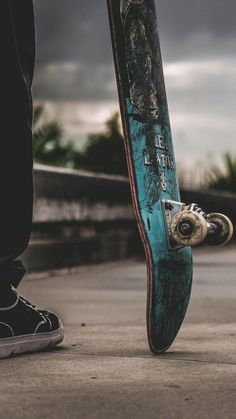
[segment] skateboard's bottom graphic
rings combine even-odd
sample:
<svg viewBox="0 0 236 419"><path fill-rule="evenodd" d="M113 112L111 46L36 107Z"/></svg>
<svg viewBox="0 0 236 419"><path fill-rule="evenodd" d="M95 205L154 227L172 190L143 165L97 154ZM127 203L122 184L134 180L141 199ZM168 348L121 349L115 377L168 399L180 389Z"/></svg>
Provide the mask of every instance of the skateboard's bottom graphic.
<svg viewBox="0 0 236 419"><path fill-rule="evenodd" d="M169 348L176 336L183 321L188 305L191 291L192 277L191 273L192 269L191 256L191 249L184 249L171 254L169 252L160 255L160 258L157 264L152 265L148 283L147 321L149 342L151 350L155 353L163 352ZM189 262L185 262L188 257Z"/></svg>

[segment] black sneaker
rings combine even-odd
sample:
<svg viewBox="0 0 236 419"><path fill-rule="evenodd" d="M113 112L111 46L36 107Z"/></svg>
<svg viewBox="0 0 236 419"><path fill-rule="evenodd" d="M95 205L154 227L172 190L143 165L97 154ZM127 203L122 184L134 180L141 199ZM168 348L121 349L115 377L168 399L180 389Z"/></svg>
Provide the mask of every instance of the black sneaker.
<svg viewBox="0 0 236 419"><path fill-rule="evenodd" d="M0 358L5 358L11 356L30 352L41 351L51 348L61 343L64 337L63 327L58 317L54 313L40 310L35 307L22 297L18 296L15 289L12 288L11 292L14 293L15 299L14 303L7 307L0 307Z"/></svg>

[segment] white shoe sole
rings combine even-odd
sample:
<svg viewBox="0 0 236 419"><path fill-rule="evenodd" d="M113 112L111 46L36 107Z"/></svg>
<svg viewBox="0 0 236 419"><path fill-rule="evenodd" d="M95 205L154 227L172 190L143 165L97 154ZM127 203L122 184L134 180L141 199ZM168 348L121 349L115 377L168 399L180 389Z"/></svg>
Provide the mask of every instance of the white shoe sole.
<svg viewBox="0 0 236 419"><path fill-rule="evenodd" d="M6 358L11 356L18 355L26 353L35 352L46 350L55 346L59 344L63 341L64 335L64 329L61 324L57 330L51 332L17 336L8 338L0 339L0 358Z"/></svg>

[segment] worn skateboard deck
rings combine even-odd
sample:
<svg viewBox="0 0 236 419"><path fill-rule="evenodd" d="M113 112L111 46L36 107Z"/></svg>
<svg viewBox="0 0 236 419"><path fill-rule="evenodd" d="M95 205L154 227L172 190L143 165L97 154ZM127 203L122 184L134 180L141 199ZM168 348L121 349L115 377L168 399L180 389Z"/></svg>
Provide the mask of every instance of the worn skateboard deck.
<svg viewBox="0 0 236 419"><path fill-rule="evenodd" d="M155 7L154 0L107 0L112 38L114 56L127 159L133 202L136 216L146 255L148 276L147 287L147 324L148 338L151 350L155 353L161 353L168 349L174 340L183 321L190 298L192 279L192 261L191 248L187 247L177 250L170 250L164 221L163 200L180 201L179 190L168 110L164 81Z"/></svg>

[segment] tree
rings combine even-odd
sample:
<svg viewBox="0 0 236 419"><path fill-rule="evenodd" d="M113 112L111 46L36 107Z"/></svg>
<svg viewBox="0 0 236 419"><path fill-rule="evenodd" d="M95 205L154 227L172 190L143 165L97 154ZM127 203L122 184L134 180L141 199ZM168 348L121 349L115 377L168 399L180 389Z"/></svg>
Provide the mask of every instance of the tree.
<svg viewBox="0 0 236 419"><path fill-rule="evenodd" d="M85 169L100 172L111 174L127 175L127 166L125 156L123 137L121 133L119 119L119 114L115 113L111 118L107 120L104 132L92 134L89 135L87 143L83 153L77 156L76 167L81 167Z"/></svg>
<svg viewBox="0 0 236 419"><path fill-rule="evenodd" d="M72 142L68 142L64 145L62 141L63 135L63 131L60 125L57 121L47 122L43 124L40 124L40 120L43 114L44 110L42 106L39 105L34 107L33 130L33 156L35 161L42 163L58 166L74 167L74 162L77 152Z"/></svg>
<svg viewBox="0 0 236 419"><path fill-rule="evenodd" d="M56 121L40 123L44 110L42 106L39 105L34 108L33 129L33 156L35 161L46 164L57 166L69 167L77 169L82 169L111 174L127 175L127 169L125 157L123 137L121 133L119 121L119 114L115 113L106 123L104 132L91 134L88 137L87 143L83 151L77 150L72 142L63 143L63 131L59 123Z"/></svg>
<svg viewBox="0 0 236 419"><path fill-rule="evenodd" d="M236 157L231 156L229 153L226 153L223 158L224 164L224 168L223 170L216 166L213 166L207 176L207 184L209 188L219 190L223 190L232 192L236 193Z"/></svg>

